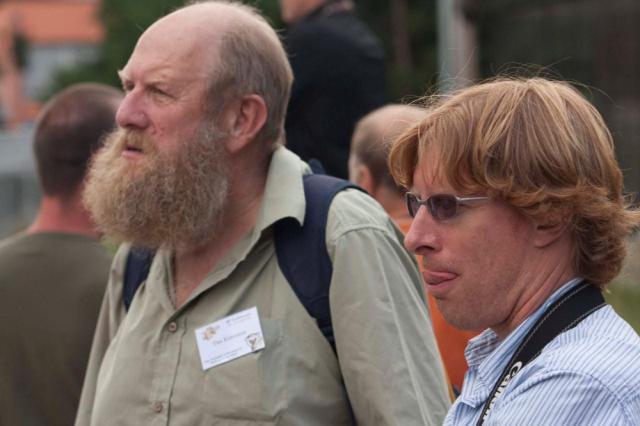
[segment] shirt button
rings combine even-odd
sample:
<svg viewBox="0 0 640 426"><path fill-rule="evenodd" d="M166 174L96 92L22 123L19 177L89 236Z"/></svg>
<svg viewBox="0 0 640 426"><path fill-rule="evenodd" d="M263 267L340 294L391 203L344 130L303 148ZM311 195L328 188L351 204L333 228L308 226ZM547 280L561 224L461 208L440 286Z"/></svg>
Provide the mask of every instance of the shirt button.
<svg viewBox="0 0 640 426"><path fill-rule="evenodd" d="M168 326L168 331L172 332L172 333L176 331L178 328L177 324L175 322L171 322Z"/></svg>
<svg viewBox="0 0 640 426"><path fill-rule="evenodd" d="M155 402L153 405L153 411L157 413L158 413L162 412L163 408L163 404L160 402Z"/></svg>

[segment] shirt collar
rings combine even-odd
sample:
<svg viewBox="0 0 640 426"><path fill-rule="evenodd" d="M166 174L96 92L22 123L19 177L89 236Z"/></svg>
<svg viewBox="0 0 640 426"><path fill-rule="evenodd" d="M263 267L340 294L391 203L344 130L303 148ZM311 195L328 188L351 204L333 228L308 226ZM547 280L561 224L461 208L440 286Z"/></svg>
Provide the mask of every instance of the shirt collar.
<svg viewBox="0 0 640 426"><path fill-rule="evenodd" d="M308 165L300 160L295 154L283 147L279 147L273 152L268 172L262 204L253 232L260 233L269 226L283 218L290 217L303 224L305 212L305 200L302 176L310 172Z"/></svg>
<svg viewBox="0 0 640 426"><path fill-rule="evenodd" d="M219 262L219 266L226 269L224 277L241 261L245 259L253 247L263 235L264 231L276 222L284 218L291 217L303 225L306 206L302 176L310 171L310 167L295 154L283 147L279 147L273 152L269 167L261 206L253 229L234 246Z"/></svg>
<svg viewBox="0 0 640 426"><path fill-rule="evenodd" d="M478 385L493 386L517 347L537 320L542 316L549 306L582 281L579 277L569 281L556 290L540 307L505 338L502 342L493 330L489 329L469 341L465 354L469 368L477 369Z"/></svg>

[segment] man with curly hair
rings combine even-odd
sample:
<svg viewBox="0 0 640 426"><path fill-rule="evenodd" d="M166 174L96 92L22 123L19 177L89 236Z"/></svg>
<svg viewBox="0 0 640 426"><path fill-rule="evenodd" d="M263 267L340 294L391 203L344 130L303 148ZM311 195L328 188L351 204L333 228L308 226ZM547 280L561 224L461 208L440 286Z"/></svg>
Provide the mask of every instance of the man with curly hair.
<svg viewBox="0 0 640 426"><path fill-rule="evenodd" d="M601 291L618 274L625 256L624 238L640 221L640 212L629 208L622 194L623 176L615 159L611 134L596 109L569 84L539 78L519 79L502 78L462 90L435 103L429 115L396 142L389 160L395 180L408 188L407 205L413 220L404 245L423 258L425 285L447 320L461 329L487 329L471 341L465 352L469 367L460 396L449 412L444 425L489 424L493 425L636 424L640 418L640 337L602 300Z"/></svg>

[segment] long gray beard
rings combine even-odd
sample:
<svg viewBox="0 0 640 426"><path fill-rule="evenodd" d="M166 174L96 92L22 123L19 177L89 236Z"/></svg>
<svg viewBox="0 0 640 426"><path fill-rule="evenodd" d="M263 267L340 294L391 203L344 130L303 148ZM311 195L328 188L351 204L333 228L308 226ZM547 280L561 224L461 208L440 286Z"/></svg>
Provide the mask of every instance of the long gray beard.
<svg viewBox="0 0 640 426"><path fill-rule="evenodd" d="M228 193L228 168L222 140L225 136L220 134L214 129L202 129L173 155L159 152L152 143L141 134L123 130L119 130L110 135L103 148L94 157L89 173L83 199L99 229L117 242L128 241L135 245L154 249L164 245L174 248L201 246L212 238L220 224ZM120 156L129 140L144 151L144 157L134 163Z"/></svg>

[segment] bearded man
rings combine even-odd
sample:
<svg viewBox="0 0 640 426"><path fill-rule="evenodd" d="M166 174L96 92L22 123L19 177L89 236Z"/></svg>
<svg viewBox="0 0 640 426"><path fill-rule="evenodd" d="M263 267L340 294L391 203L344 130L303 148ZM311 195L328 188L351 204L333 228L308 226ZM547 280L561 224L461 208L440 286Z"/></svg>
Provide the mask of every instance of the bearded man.
<svg viewBox="0 0 640 426"><path fill-rule="evenodd" d="M306 310L280 269L274 246L274 224L287 217L305 223L304 175L310 172L308 166L282 146L284 116L291 86L291 70L277 35L251 7L225 2L206 2L185 7L155 22L140 38L129 61L120 73L126 95L116 115L119 128L93 163L84 199L103 231L125 242L116 255L97 328L76 425L171 424L175 425L250 424L309 425L391 424L406 425L440 424L448 406L444 375L423 299L419 274L410 254L402 248L401 237L379 205L363 193L352 189L338 193L329 207L324 240L333 268L329 296L336 352ZM137 290L127 313L123 306L123 277L132 246L156 250L147 279Z"/></svg>

